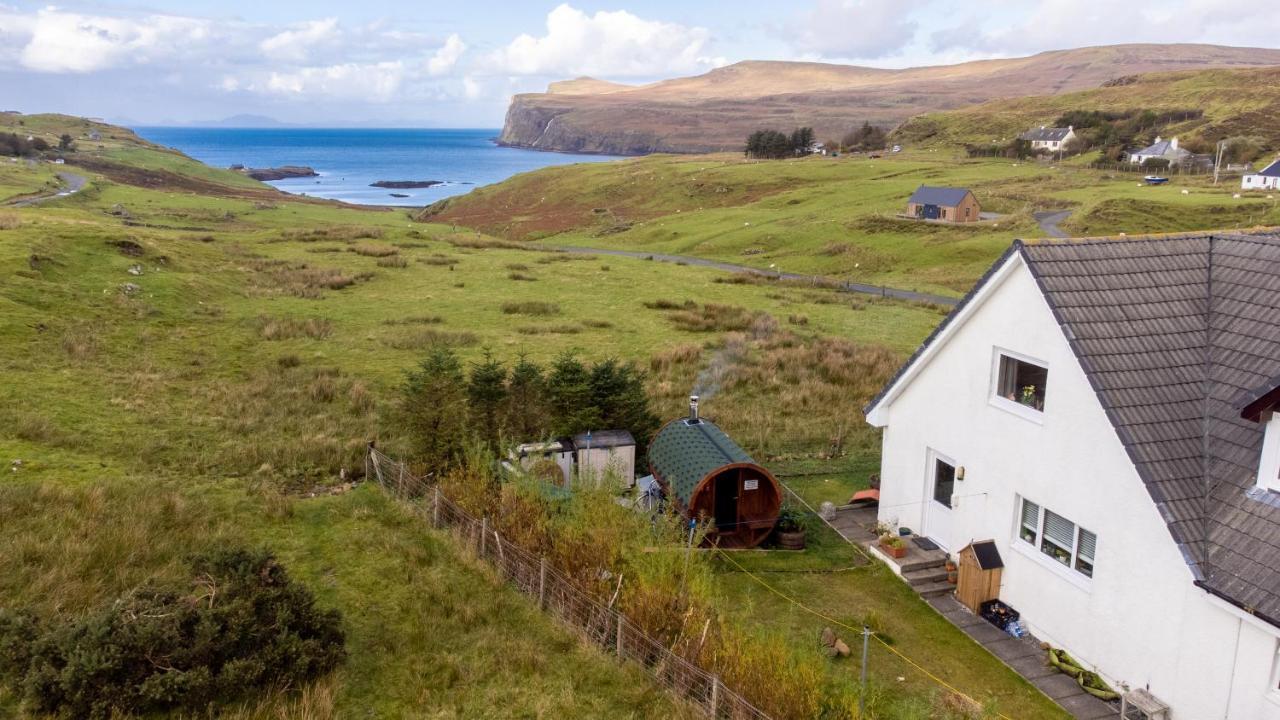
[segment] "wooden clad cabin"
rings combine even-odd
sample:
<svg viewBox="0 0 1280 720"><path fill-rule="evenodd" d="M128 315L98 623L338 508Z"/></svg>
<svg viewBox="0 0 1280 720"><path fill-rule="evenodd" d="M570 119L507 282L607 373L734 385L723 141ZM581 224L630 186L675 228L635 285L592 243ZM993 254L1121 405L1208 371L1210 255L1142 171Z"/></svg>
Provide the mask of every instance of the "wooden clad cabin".
<svg viewBox="0 0 1280 720"><path fill-rule="evenodd" d="M711 525L705 541L721 547L748 548L760 544L772 531L777 521L782 499L781 486L770 472L758 464L711 421L698 417L696 395L691 401L690 415L670 422L659 431L651 443L648 455L651 472L666 494L687 517Z"/></svg>
<svg viewBox="0 0 1280 720"><path fill-rule="evenodd" d="M955 223L976 222L980 220L981 208L976 198L971 191L965 188L935 187L921 185L907 201L906 215L912 218Z"/></svg>
<svg viewBox="0 0 1280 720"><path fill-rule="evenodd" d="M960 551L959 556L956 595L957 599L976 614L980 612L982 604L988 601L998 599L1003 566L1003 562L993 539L971 543Z"/></svg>

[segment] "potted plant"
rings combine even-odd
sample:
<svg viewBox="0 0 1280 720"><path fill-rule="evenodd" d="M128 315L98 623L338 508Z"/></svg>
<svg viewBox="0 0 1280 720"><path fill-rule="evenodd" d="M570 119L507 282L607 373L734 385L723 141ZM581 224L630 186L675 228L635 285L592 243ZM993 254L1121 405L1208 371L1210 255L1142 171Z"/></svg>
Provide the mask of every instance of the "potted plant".
<svg viewBox="0 0 1280 720"><path fill-rule="evenodd" d="M907 554L907 546L905 541L902 537L889 534L885 534L880 537L879 544L881 549L887 554L895 559L899 559L903 557Z"/></svg>
<svg viewBox="0 0 1280 720"><path fill-rule="evenodd" d="M805 523L805 515L789 504L784 504L780 510L776 527L778 546L783 549L792 550L803 550L806 546Z"/></svg>
<svg viewBox="0 0 1280 720"><path fill-rule="evenodd" d="M958 584L958 567L955 562L948 558L945 563L945 568L947 575L947 582L951 584Z"/></svg>

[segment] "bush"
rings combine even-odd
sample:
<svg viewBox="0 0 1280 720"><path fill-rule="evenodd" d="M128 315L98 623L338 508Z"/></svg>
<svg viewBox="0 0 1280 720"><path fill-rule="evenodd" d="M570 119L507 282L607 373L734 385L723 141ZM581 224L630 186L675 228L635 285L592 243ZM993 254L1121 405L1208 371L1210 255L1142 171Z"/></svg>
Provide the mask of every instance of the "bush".
<svg viewBox="0 0 1280 720"><path fill-rule="evenodd" d="M0 677L22 695L32 711L63 716L97 718L182 709L199 711L236 698L247 690L272 686L298 686L334 669L346 656L338 611L317 609L309 589L291 582L282 566L267 551L219 550L192 559L192 579L187 587L146 585L77 620L45 621L23 612L0 612Z"/></svg>

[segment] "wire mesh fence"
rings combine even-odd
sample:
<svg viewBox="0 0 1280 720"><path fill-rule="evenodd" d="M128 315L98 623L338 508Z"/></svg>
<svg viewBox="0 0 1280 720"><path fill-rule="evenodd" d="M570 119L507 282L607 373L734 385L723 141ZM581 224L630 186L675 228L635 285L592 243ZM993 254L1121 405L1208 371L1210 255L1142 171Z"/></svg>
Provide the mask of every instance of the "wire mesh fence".
<svg viewBox="0 0 1280 720"><path fill-rule="evenodd" d="M540 609L576 631L583 640L626 661L631 661L645 669L655 682L702 711L708 717L726 720L767 720L771 717L722 683L716 675L677 654L636 627L622 613L576 586L546 560L505 539L490 525L487 518L476 518L447 497L429 478L414 475L405 464L370 446L366 460L366 475L394 497L411 503L423 519L435 528L448 531L478 558L487 562L510 585L534 600Z"/></svg>

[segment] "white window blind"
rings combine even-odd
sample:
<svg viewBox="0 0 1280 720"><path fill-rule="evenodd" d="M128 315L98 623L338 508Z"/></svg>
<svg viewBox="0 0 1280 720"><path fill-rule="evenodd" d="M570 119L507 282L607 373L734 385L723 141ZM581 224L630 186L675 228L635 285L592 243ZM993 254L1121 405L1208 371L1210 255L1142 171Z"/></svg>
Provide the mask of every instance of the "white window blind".
<svg viewBox="0 0 1280 720"><path fill-rule="evenodd" d="M1046 509L1044 532L1046 537L1068 550L1072 549L1075 532L1075 525L1070 521Z"/></svg>
<svg viewBox="0 0 1280 720"><path fill-rule="evenodd" d="M1093 533L1082 528L1080 531L1079 544L1077 554L1084 559L1091 561L1093 560L1096 547L1096 535Z"/></svg>
<svg viewBox="0 0 1280 720"><path fill-rule="evenodd" d="M1039 515L1040 509L1038 505L1024 498L1022 508L1022 524L1026 527L1033 530L1037 529L1039 524Z"/></svg>

